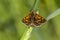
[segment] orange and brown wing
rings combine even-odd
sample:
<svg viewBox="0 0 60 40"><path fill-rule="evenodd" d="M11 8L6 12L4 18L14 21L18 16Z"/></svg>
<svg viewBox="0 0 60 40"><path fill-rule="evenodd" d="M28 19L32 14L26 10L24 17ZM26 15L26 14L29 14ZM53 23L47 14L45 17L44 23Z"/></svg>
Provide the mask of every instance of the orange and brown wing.
<svg viewBox="0 0 60 40"><path fill-rule="evenodd" d="M27 16L23 18L22 22L28 26L31 24L31 17L29 13Z"/></svg>
<svg viewBox="0 0 60 40"><path fill-rule="evenodd" d="M46 20L38 14L35 14L34 18L34 22L33 22L35 26L39 26L40 24L45 22Z"/></svg>

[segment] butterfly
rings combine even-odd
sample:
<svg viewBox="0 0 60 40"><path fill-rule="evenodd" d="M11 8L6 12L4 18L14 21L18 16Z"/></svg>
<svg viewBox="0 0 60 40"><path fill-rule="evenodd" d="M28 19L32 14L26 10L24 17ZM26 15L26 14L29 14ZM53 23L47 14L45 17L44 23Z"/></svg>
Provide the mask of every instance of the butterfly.
<svg viewBox="0 0 60 40"><path fill-rule="evenodd" d="M27 16L23 18L22 21L25 25L30 26L39 26L46 21L45 18L44 18L38 14L33 10L31 11L30 11L28 15L25 15Z"/></svg>

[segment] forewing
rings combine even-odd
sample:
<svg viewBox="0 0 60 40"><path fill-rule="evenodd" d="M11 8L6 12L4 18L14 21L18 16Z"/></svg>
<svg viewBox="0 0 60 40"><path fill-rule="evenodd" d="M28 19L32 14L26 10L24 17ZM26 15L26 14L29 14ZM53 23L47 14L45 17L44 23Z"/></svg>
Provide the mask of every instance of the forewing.
<svg viewBox="0 0 60 40"><path fill-rule="evenodd" d="M22 19L22 22L28 26L31 24L31 17L29 13L27 16Z"/></svg>
<svg viewBox="0 0 60 40"><path fill-rule="evenodd" d="M38 14L35 14L34 18L34 22L33 22L35 26L39 26L40 24L45 22L46 20Z"/></svg>

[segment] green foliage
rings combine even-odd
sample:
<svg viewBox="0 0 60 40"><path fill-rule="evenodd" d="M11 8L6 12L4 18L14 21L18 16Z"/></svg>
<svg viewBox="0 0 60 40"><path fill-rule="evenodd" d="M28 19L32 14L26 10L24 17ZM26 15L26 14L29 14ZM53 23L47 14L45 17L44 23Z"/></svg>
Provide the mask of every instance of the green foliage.
<svg viewBox="0 0 60 40"><path fill-rule="evenodd" d="M60 10L58 10L60 8L60 2L59 2L60 0L39 0L38 5L37 5L38 7L37 8L39 9L40 15L50 20L48 21L39 28L34 28L32 31L32 32L27 32L27 31L29 31L29 29L27 30L27 27L24 25L21 20L22 20L22 18L24 18L28 13L29 12L34 2L34 0L0 0L0 40L20 40L22 38L23 40L24 36L23 36L23 33L25 35L25 33L27 34L27 33L32 36L30 37L29 40L60 40L60 15L59 14L60 14ZM25 30L27 30L26 33ZM31 34L29 34L29 33L31 33ZM56 11L58 11L56 12ZM53 18L53 17L55 17ZM30 30L31 31L31 29ZM56 10L56 11L55 10ZM51 14L51 15L50 14ZM50 15L50 16L49 15ZM58 15L58 16L57 16ZM55 16L56 16L56 17ZM50 19L49 19L50 18ZM51 19L51 20L50 19ZM25 38L26 38L26 37Z"/></svg>

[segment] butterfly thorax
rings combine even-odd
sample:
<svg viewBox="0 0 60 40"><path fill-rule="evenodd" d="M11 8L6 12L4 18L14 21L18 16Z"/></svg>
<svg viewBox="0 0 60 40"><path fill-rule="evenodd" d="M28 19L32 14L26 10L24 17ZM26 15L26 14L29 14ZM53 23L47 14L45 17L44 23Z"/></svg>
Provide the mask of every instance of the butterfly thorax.
<svg viewBox="0 0 60 40"><path fill-rule="evenodd" d="M31 18L31 22L33 23L34 19L34 15L35 15L33 11L32 10L30 14Z"/></svg>

